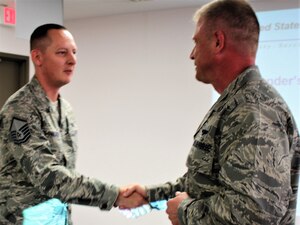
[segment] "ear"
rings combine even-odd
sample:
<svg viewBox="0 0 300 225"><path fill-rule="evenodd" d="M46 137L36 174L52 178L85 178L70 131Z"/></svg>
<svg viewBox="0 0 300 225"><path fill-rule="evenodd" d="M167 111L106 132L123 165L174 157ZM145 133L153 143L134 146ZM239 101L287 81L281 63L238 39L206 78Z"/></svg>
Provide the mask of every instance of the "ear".
<svg viewBox="0 0 300 225"><path fill-rule="evenodd" d="M31 57L32 61L35 66L40 66L42 63L42 54L40 50L38 49L33 49L31 52Z"/></svg>
<svg viewBox="0 0 300 225"><path fill-rule="evenodd" d="M220 52L224 49L225 45L225 35L223 31L217 31L214 33L215 43L215 49L216 53Z"/></svg>

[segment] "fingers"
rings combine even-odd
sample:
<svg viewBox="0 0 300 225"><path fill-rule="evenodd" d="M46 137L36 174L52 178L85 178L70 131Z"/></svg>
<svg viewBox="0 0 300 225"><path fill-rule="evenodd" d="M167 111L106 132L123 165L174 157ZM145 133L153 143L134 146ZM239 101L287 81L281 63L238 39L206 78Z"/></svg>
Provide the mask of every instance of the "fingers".
<svg viewBox="0 0 300 225"><path fill-rule="evenodd" d="M139 194L145 198L147 197L146 190L145 186L138 184L133 184L126 187L121 188L124 190L122 193L124 197L128 197L134 193L135 192L139 193Z"/></svg>
<svg viewBox="0 0 300 225"><path fill-rule="evenodd" d="M175 194L176 196L174 197L187 198L190 196L185 192L176 192Z"/></svg>
<svg viewBox="0 0 300 225"><path fill-rule="evenodd" d="M178 216L178 208L182 201L190 196L185 192L175 192L176 196L168 201L167 204L167 208L166 212L168 215L169 220L172 222L172 225L178 225L180 224Z"/></svg>
<svg viewBox="0 0 300 225"><path fill-rule="evenodd" d="M131 195L135 192L136 192L136 188L134 187L129 188L125 189L124 193L123 191L123 196L125 197L129 197Z"/></svg>
<svg viewBox="0 0 300 225"><path fill-rule="evenodd" d="M179 225L179 221L177 217L178 217L176 213L176 215L174 214L170 215L172 214L169 214L168 217L172 224L173 225Z"/></svg>
<svg viewBox="0 0 300 225"><path fill-rule="evenodd" d="M169 220L171 221L172 225L176 225L179 224L178 214L177 211L177 207L178 207L176 203L174 201L170 200L169 199L167 206L168 204L168 207L166 211L166 212L168 215Z"/></svg>
<svg viewBox="0 0 300 225"><path fill-rule="evenodd" d="M140 206L144 204L148 204L148 203L143 196L136 192L134 192L128 197L123 196L123 194L121 193L119 194L117 202L116 202L119 207L119 208L124 209L135 208Z"/></svg>

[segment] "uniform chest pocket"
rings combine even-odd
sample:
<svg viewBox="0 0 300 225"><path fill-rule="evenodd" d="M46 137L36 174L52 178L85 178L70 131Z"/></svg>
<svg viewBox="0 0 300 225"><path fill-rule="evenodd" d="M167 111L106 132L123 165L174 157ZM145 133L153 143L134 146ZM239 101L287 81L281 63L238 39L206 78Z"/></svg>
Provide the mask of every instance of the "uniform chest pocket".
<svg viewBox="0 0 300 225"><path fill-rule="evenodd" d="M74 122L69 122L69 121L67 118L66 121L65 127L66 127L63 137L63 139L65 146L66 154L71 156L72 154L76 153L77 149L77 127Z"/></svg>
<svg viewBox="0 0 300 225"><path fill-rule="evenodd" d="M210 122L207 121L200 126L194 136L194 142L189 154L187 161L187 167L196 174L199 173L206 175L210 175L209 176L213 174L214 161L215 153L215 146L214 142L215 132L216 128L212 125L216 123L214 115L210 117Z"/></svg>
<svg viewBox="0 0 300 225"><path fill-rule="evenodd" d="M211 175L212 173L213 164L214 160L214 152L211 144L206 143L195 139L192 147L187 160L187 166L190 170L207 175Z"/></svg>
<svg viewBox="0 0 300 225"><path fill-rule="evenodd" d="M48 125L45 125L42 129L44 134L46 138L49 142L52 147L52 145L54 146L60 142L61 142L62 136L62 135L59 131L58 129L57 129L53 126L46 124Z"/></svg>
<svg viewBox="0 0 300 225"><path fill-rule="evenodd" d="M62 134L53 127L49 126L45 126L43 129L45 137L46 137L48 144L48 146L47 146L49 150L55 157L58 161L64 164L66 160L63 151L63 145Z"/></svg>

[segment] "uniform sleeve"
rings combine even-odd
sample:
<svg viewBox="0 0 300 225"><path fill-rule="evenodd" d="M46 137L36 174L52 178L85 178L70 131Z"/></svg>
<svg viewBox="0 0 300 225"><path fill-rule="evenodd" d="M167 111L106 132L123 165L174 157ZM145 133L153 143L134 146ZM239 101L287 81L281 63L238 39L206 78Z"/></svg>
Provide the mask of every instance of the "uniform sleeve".
<svg viewBox="0 0 300 225"><path fill-rule="evenodd" d="M167 200L174 197L177 191L184 192L186 191L186 184L185 186L186 180L186 173L185 175L177 179L176 182L168 182L164 184L158 185L147 186L146 189L149 202L161 200Z"/></svg>
<svg viewBox="0 0 300 225"><path fill-rule="evenodd" d="M187 199L182 202L178 210L180 220L182 225L207 224L281 224L280 221L288 211L289 202L293 196L293 192L291 186L291 160L295 151L295 142L299 137L288 115L280 114L272 108L265 105L258 104L245 104L238 105L236 109L222 122L221 131L222 135L219 150L219 160L220 166L219 177L220 187L219 191L207 198L201 199Z"/></svg>
<svg viewBox="0 0 300 225"><path fill-rule="evenodd" d="M42 119L38 112L28 113L15 111L11 117L10 136L7 147L12 154L32 185L43 195L53 198L58 198L65 202L94 206L98 206L103 210L107 210L111 209L118 196L119 191L116 186L107 184L95 179L90 178L82 175L73 170L66 167L63 153L59 151L59 148L53 148L53 143L50 143L49 139L42 128Z"/></svg>

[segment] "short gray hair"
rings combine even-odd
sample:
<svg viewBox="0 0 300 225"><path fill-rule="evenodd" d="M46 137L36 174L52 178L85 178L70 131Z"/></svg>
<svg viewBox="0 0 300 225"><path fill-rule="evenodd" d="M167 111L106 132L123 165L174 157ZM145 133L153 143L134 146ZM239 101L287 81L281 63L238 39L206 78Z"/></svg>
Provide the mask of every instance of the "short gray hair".
<svg viewBox="0 0 300 225"><path fill-rule="evenodd" d="M238 44L242 42L246 43L255 54L257 50L260 30L260 29L258 20L254 11L251 7L246 0L216 0L207 4L202 7L195 13L194 18L194 22L198 23L200 19L204 21L210 31L216 28L220 27L229 29L230 33L230 38Z"/></svg>

